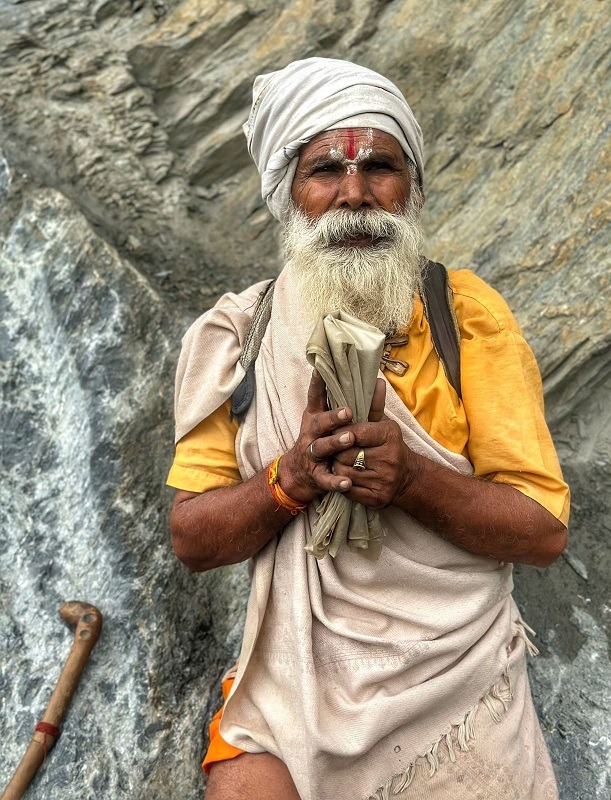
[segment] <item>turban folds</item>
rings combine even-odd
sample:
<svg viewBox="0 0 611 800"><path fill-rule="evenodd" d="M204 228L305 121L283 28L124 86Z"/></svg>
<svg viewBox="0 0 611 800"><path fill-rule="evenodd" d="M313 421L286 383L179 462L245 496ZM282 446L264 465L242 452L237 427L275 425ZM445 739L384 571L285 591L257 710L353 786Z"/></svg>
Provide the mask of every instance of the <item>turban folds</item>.
<svg viewBox="0 0 611 800"><path fill-rule="evenodd" d="M249 118L244 127L249 149L261 176L261 192L273 215L280 220L284 219L291 206L291 187L296 168L299 148L320 133L334 128L371 127L393 135L416 167L423 185L423 151L422 132L404 96L392 82L372 70L346 61L322 58L311 58L293 62L282 70L257 76L253 89L253 104Z"/></svg>

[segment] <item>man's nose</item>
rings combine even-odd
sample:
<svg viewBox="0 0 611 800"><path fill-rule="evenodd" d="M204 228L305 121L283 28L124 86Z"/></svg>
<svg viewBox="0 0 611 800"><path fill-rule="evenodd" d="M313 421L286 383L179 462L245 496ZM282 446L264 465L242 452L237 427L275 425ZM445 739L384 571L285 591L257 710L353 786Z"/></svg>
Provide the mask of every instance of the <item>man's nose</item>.
<svg viewBox="0 0 611 800"><path fill-rule="evenodd" d="M368 180L362 169L357 165L349 165L339 180L338 191L336 196L335 205L336 209L346 209L357 210L361 208L373 208L376 203L370 191Z"/></svg>

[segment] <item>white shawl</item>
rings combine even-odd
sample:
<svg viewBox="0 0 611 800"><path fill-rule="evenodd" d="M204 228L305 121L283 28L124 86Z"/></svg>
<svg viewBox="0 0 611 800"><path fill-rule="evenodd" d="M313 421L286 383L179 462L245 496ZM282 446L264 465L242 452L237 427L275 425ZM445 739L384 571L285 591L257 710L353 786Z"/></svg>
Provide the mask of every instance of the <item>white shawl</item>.
<svg viewBox="0 0 611 800"><path fill-rule="evenodd" d="M317 515L311 506L307 515L299 514L253 558L252 586L237 676L222 719L221 734L228 743L250 752L271 752L286 762L302 800L354 800L374 793L395 775L400 775L455 725L464 724L467 715L507 671L508 648L520 619L512 597L512 565L470 554L438 536L395 507L380 512L386 536L379 561L372 562L346 549L320 562L305 553L304 545ZM256 364L256 397L237 435L236 450L241 476L246 480L266 468L275 457L295 445L311 372L304 351L311 331L288 267L276 283L272 315ZM178 439L229 398L244 374L238 360L257 296L265 284L258 284L240 295L227 295L186 334L178 371L176 402ZM468 476L473 472L469 462L431 439L388 384L385 414L399 423L408 447L436 462Z"/></svg>

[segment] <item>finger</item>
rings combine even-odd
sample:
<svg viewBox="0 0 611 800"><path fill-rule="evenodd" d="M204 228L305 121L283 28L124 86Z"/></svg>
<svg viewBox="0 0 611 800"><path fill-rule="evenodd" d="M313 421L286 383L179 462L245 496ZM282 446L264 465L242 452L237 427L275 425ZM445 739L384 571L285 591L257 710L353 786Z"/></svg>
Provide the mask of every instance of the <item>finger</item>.
<svg viewBox="0 0 611 800"><path fill-rule="evenodd" d="M323 378L317 370L313 370L308 390L307 401L307 409L310 413L314 413L327 410L327 404L326 387Z"/></svg>
<svg viewBox="0 0 611 800"><path fill-rule="evenodd" d="M369 422L377 422L381 421L384 415L386 390L386 382L381 378L376 379L376 385L371 404L368 418Z"/></svg>
<svg viewBox="0 0 611 800"><path fill-rule="evenodd" d="M359 448L376 447L385 444L388 438L388 431L385 425L378 423L356 423L344 426L335 432L341 435L346 432L354 434L355 447Z"/></svg>
<svg viewBox="0 0 611 800"><path fill-rule="evenodd" d="M332 433L337 429L344 426L352 420L352 413L350 409L345 407L340 407L330 411L320 412L314 414L309 422L309 428L310 438L317 438L327 436Z"/></svg>
<svg viewBox="0 0 611 800"><path fill-rule="evenodd" d="M334 455L334 464L338 463L352 468L360 452L363 449L365 453L365 461L368 469L372 469L375 461L375 453L377 452L377 448L370 447L366 448L360 448L359 444L345 449L339 452Z"/></svg>
<svg viewBox="0 0 611 800"><path fill-rule="evenodd" d="M316 469L312 476L322 492L332 492L334 491L344 493L348 492L352 487L352 481L345 476L340 475L336 475L327 470L320 469Z"/></svg>
<svg viewBox="0 0 611 800"><path fill-rule="evenodd" d="M359 486L353 485L347 494L350 500L361 504L369 508L382 508L377 499L375 493L372 493L371 490L363 486Z"/></svg>
<svg viewBox="0 0 611 800"><path fill-rule="evenodd" d="M309 448L309 454L314 460L319 461L326 460L351 447L354 443L354 435L350 432L343 432L345 433L315 439L311 444Z"/></svg>
<svg viewBox="0 0 611 800"><path fill-rule="evenodd" d="M344 406L328 411L326 386L322 377L318 371L314 369L308 389L308 396L306 410L312 417L311 425L313 435L317 437L327 435L339 427L352 420L352 411Z"/></svg>
<svg viewBox="0 0 611 800"><path fill-rule="evenodd" d="M365 470L356 470L353 466L352 462L348 464L341 462L336 458L333 463L333 471L335 475L350 479L354 487L359 486L366 486L370 480L379 480L379 476L374 470L366 468Z"/></svg>

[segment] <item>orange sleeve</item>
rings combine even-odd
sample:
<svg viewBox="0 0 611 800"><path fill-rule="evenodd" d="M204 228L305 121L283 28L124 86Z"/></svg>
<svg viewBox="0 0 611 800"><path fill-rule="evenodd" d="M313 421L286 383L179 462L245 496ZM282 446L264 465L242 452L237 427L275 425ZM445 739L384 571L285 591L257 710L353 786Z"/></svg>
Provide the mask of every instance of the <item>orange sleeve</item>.
<svg viewBox="0 0 611 800"><path fill-rule="evenodd" d="M452 285L457 315L461 325L461 378L463 401L469 427L468 452L477 476L512 485L547 509L566 526L569 518L569 488L564 481L550 433L545 420L542 384L536 361L505 301L490 287L468 270L454 273Z"/></svg>
<svg viewBox="0 0 611 800"><path fill-rule="evenodd" d="M229 400L200 423L177 443L174 461L167 479L168 485L181 490L200 493L213 489L240 483L241 478L235 453L235 440L238 428L238 422L230 419L229 414L231 401Z"/></svg>

